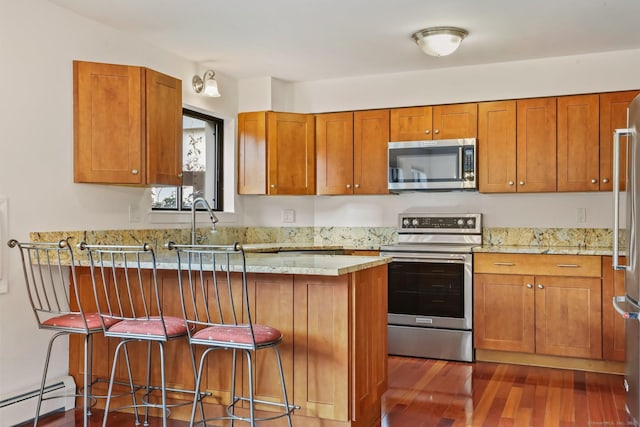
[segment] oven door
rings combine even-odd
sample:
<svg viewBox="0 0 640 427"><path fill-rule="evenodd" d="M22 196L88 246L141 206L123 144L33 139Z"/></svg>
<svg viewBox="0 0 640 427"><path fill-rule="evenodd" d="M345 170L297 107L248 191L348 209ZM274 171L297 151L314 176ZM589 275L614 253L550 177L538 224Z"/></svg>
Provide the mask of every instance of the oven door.
<svg viewBox="0 0 640 427"><path fill-rule="evenodd" d="M388 266L388 323L392 325L400 325L469 330L472 330L472 254L410 253L397 253L385 252L380 255L392 256L392 261Z"/></svg>

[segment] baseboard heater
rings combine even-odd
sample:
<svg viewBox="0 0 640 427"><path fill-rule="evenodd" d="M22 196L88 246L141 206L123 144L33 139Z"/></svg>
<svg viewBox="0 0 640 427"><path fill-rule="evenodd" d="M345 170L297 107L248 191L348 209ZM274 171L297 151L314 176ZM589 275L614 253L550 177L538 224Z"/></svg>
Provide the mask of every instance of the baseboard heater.
<svg viewBox="0 0 640 427"><path fill-rule="evenodd" d="M37 398L39 391L39 385L35 388L31 388L14 392L8 395L0 396L0 427L5 427L14 426L34 419L37 403ZM45 414L61 410L65 411L75 407L75 396L76 388L74 380L71 376L65 376L54 380L45 386L44 395L45 398L57 396L62 396L57 398L48 400L43 400L40 412L41 416Z"/></svg>

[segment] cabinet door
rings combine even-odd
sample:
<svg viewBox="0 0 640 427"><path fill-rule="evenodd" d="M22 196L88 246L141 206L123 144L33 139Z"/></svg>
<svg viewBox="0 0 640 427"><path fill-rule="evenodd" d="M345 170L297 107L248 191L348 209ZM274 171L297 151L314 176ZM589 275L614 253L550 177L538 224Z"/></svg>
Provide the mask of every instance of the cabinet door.
<svg viewBox="0 0 640 427"><path fill-rule="evenodd" d="M613 270L612 265L612 257L608 256L602 256L602 269L603 273L602 286L602 309L603 359L615 361L625 361L625 321L614 309L612 303L613 297L617 295L624 295L625 291L625 275L623 270Z"/></svg>
<svg viewBox="0 0 640 427"><path fill-rule="evenodd" d="M536 353L541 354L602 359L602 345L601 278L586 278L543 276L536 276L535 290L536 294L535 305L536 327Z"/></svg>
<svg viewBox="0 0 640 427"><path fill-rule="evenodd" d="M182 85L180 80L173 77L145 68L146 79L146 184L172 185L176 186L181 185L182 167Z"/></svg>
<svg viewBox="0 0 640 427"><path fill-rule="evenodd" d="M266 112L238 113L238 194L255 194L262 195L267 194L267 164L266 117Z"/></svg>
<svg viewBox="0 0 640 427"><path fill-rule="evenodd" d="M354 112L353 168L354 194L388 194L388 162L387 153L389 138L389 110L382 110L360 111Z"/></svg>
<svg viewBox="0 0 640 427"><path fill-rule="evenodd" d="M475 347L479 349L511 351L533 353L535 349L534 328L534 299L535 292L533 288L534 277L522 275L474 274L474 333Z"/></svg>
<svg viewBox="0 0 640 427"><path fill-rule="evenodd" d="M267 143L268 154L267 158L268 170L268 194L289 195L310 195L315 194L315 143L314 116L309 114L281 113L267 112Z"/></svg>
<svg viewBox="0 0 640 427"><path fill-rule="evenodd" d="M353 113L349 112L316 114L316 166L317 194L325 195L353 194Z"/></svg>
<svg viewBox="0 0 640 427"><path fill-rule="evenodd" d="M142 87L144 69L140 67L73 61L74 92L74 182L83 183L105 183L144 184L143 157L144 144L143 123L143 106Z"/></svg>
<svg viewBox="0 0 640 427"><path fill-rule="evenodd" d="M479 118L478 123L478 169L479 191L487 193L496 192L515 192L517 188L515 184L516 178L516 101L499 101L482 103L478 105Z"/></svg>
<svg viewBox="0 0 640 427"><path fill-rule="evenodd" d="M462 104L442 105L433 107L433 139L471 138L477 137L477 104Z"/></svg>
<svg viewBox="0 0 640 427"><path fill-rule="evenodd" d="M431 131L432 127L432 107L411 107L407 108L390 109L390 141L409 141L432 140L432 135Z"/></svg>
<svg viewBox="0 0 640 427"><path fill-rule="evenodd" d="M599 191L599 136L598 132L599 122L599 100L598 95L578 95L557 97L557 191Z"/></svg>
<svg viewBox="0 0 640 427"><path fill-rule="evenodd" d="M252 319L255 324L268 325L277 329L282 333L283 339L278 348L282 359L283 373L288 392L293 391L294 374L293 369L293 301L293 275L259 274L248 274L247 280L249 293L249 301ZM271 350L264 350L256 353L253 360L254 366L254 374L255 398L261 400L282 403L282 391L275 353ZM249 395L248 371L243 368L243 387L245 397ZM238 360L246 366L246 358L242 357ZM270 408L267 406L261 408L258 404L258 408L263 409ZM292 399L291 394L287 398Z"/></svg>
<svg viewBox="0 0 640 427"><path fill-rule="evenodd" d="M600 190L609 191L613 189L613 130L627 127L627 109L630 103L640 92L638 91L625 91L623 92L613 92L600 94L600 170ZM626 188L626 166L624 162L621 162L620 177L620 189ZM626 144L622 143L620 155L623 160L626 156ZM620 139L623 143L625 137Z"/></svg>
<svg viewBox="0 0 640 427"><path fill-rule="evenodd" d="M556 192L556 98L537 98L535 99L525 99L517 101L517 158L518 192Z"/></svg>

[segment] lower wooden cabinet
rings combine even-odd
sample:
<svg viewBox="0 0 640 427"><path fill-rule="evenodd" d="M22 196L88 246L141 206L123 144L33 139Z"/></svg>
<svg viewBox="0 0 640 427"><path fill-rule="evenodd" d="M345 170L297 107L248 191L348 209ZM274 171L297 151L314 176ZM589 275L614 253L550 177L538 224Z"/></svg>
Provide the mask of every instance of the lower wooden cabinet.
<svg viewBox="0 0 640 427"><path fill-rule="evenodd" d="M597 359L602 359L602 303L601 260L599 256L532 255L518 254L480 254L475 254L474 294L474 327L475 345L477 349L510 351L527 353Z"/></svg>

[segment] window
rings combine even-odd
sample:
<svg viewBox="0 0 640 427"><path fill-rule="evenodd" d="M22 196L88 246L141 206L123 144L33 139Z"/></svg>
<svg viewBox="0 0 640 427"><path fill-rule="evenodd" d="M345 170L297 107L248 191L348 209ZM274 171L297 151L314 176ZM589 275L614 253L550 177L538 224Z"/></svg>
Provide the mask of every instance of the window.
<svg viewBox="0 0 640 427"><path fill-rule="evenodd" d="M223 130L223 120L195 111L184 108L183 113L183 168L182 185L178 187L153 187L151 191L152 195L152 210L175 211L190 210L194 199L198 197L204 197L215 211L223 211L223 168L222 164Z"/></svg>

